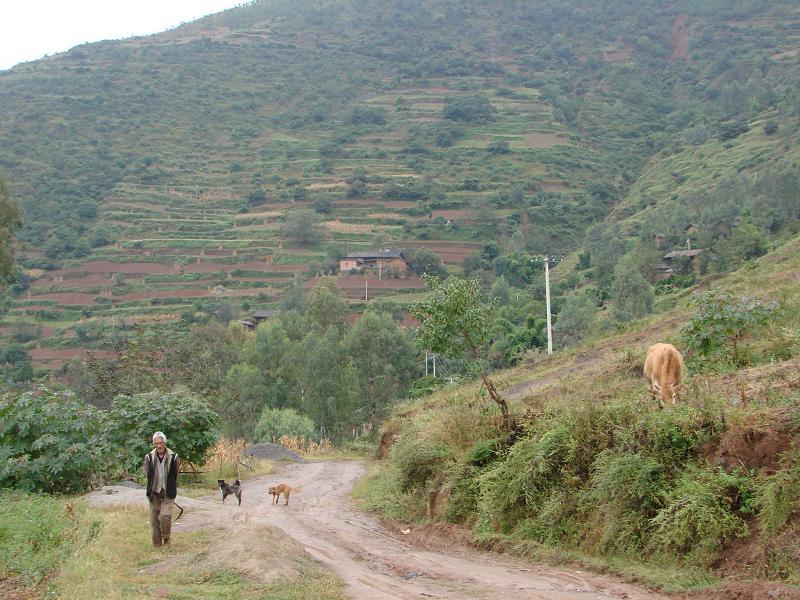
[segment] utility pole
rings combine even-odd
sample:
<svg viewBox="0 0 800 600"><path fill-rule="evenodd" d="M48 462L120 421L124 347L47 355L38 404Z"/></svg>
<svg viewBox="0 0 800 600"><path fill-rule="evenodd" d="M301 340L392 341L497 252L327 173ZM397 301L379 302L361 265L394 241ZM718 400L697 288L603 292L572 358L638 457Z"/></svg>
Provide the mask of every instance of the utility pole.
<svg viewBox="0 0 800 600"><path fill-rule="evenodd" d="M428 374L428 351L426 351L425 354L425 375L427 378Z"/></svg>
<svg viewBox="0 0 800 600"><path fill-rule="evenodd" d="M436 356L435 352L432 356L433 364L433 378L436 378Z"/></svg>
<svg viewBox="0 0 800 600"><path fill-rule="evenodd" d="M368 301L368 278L365 277L365 301Z"/></svg>
<svg viewBox="0 0 800 600"><path fill-rule="evenodd" d="M378 262L379 270L379 282L382 278L382 263L379 258Z"/></svg>
<svg viewBox="0 0 800 600"><path fill-rule="evenodd" d="M549 272L549 256L545 256L544 260L545 268L546 305L547 319L547 329L548 347L547 351L548 355L552 355L552 336L551 313L550 291Z"/></svg>

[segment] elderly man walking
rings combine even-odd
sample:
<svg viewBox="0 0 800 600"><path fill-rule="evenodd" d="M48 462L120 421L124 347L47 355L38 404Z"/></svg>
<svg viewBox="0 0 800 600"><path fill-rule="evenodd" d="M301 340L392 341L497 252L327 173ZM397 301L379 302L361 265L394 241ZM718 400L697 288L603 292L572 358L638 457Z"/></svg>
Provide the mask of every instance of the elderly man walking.
<svg viewBox="0 0 800 600"><path fill-rule="evenodd" d="M167 447L166 435L158 430L153 436L152 440L155 447L145 457L144 466L147 477L147 483L146 494L149 500L150 512L150 520L153 545L157 547L170 544L171 534L172 508L177 494L177 480L180 464L180 460L177 454Z"/></svg>

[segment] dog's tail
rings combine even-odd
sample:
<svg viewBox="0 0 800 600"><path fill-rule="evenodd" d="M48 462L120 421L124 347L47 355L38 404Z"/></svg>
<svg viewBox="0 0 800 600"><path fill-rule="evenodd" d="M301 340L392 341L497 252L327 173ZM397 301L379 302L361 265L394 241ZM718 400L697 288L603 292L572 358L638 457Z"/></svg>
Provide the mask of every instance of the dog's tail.
<svg viewBox="0 0 800 600"><path fill-rule="evenodd" d="M301 487L299 486L295 486L297 487L293 487L292 490L294 492L299 492L301 491Z"/></svg>
<svg viewBox="0 0 800 600"><path fill-rule="evenodd" d="M240 485L241 483L239 479L238 478L235 482L236 485Z"/></svg>

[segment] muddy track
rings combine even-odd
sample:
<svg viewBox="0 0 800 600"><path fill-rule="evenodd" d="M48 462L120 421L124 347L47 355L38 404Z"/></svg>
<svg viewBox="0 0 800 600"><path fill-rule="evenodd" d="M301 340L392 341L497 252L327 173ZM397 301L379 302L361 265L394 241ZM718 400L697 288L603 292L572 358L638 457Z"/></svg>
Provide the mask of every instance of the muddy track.
<svg viewBox="0 0 800 600"><path fill-rule="evenodd" d="M454 544L445 550L433 551L414 546L403 535L391 532L376 519L357 510L349 496L353 484L364 472L364 466L355 460L301 464L281 465L277 473L245 482L242 506L236 506L231 496L222 506L217 495L200 501L187 499L186 513L176 525L176 531L214 526L237 531L264 525L276 527L301 544L306 552L335 572L345 583L348 597L360 599L432 598L451 599L473 598L490 599L624 599L635 600L667 597L613 579L572 569L558 569L515 561L502 556ZM272 505L266 487L279 481L303 488L300 493L292 494L289 505ZM139 502L144 504L142 490L135 490Z"/></svg>

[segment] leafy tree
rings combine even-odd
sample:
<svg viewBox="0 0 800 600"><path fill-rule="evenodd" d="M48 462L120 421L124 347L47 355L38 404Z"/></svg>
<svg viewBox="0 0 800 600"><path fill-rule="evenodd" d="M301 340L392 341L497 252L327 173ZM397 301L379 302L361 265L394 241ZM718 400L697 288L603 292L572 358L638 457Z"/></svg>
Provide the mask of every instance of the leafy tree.
<svg viewBox="0 0 800 600"><path fill-rule="evenodd" d="M298 209L288 214L282 228L282 234L288 239L302 244L313 245L322 240L324 236L324 232L320 224L319 218L313 211L306 209Z"/></svg>
<svg viewBox="0 0 800 600"><path fill-rule="evenodd" d="M405 254L409 261L412 271L416 274L420 275L426 273L436 276L440 276L446 274L443 264L439 255L432 251L425 248L418 248Z"/></svg>
<svg viewBox="0 0 800 600"><path fill-rule="evenodd" d="M362 418L374 428L378 416L392 400L403 396L412 377L413 351L405 336L398 328L390 314L369 311L352 327L343 340L343 344L353 363L358 384L357 408L363 416Z"/></svg>
<svg viewBox="0 0 800 600"><path fill-rule="evenodd" d="M0 178L0 285L13 279L13 271L15 248L15 232L22 224L19 208L12 198L8 189L2 178Z"/></svg>
<svg viewBox="0 0 800 600"><path fill-rule="evenodd" d="M553 336L555 345L562 348L576 344L584 338L591 330L595 321L595 308L591 299L584 294L576 294L568 297L563 306L553 327Z"/></svg>
<svg viewBox="0 0 800 600"><path fill-rule="evenodd" d="M639 318L651 312L653 307L655 296L653 288L640 273L636 267L631 257L626 257L615 267L610 294L613 302L612 309L612 315L615 320L624 322Z"/></svg>
<svg viewBox="0 0 800 600"><path fill-rule="evenodd" d="M10 381L22 383L31 381L33 374L30 356L22 344L15 343L9 345L0 357L5 365L4 370L5 378Z"/></svg>
<svg viewBox="0 0 800 600"><path fill-rule="evenodd" d="M290 408L281 409L266 407L262 411L255 429L255 442L261 442L276 443L283 435L302 437L308 440L318 440L318 434L316 426L312 419Z"/></svg>
<svg viewBox="0 0 800 600"><path fill-rule="evenodd" d="M143 457L151 448L152 435L156 431L164 432L168 440L168 445L186 461L199 465L203 464L207 452L218 440L218 416L206 402L185 389L176 389L168 392L156 391L132 395L120 395L114 399L103 420L103 431L104 445L121 469L130 472L137 472L141 467Z"/></svg>
<svg viewBox="0 0 800 600"><path fill-rule="evenodd" d="M740 343L744 338L755 334L766 326L775 316L779 309L779 303L746 296L736 297L729 294L709 292L700 298L691 320L683 330L690 353L698 356L700 361L720 358L731 364L739 366L741 362Z"/></svg>
<svg viewBox="0 0 800 600"><path fill-rule="evenodd" d="M485 360L485 353L489 339L491 318L493 306L482 301L483 294L478 279L464 279L452 276L443 281L428 275L423 275L424 280L431 290L425 300L412 306L411 314L420 321L417 337L421 346L434 352L454 357L466 352L476 365L481 379L490 396L500 409L504 426L509 432L515 428L506 401L497 391L487 371Z"/></svg>
<svg viewBox="0 0 800 600"><path fill-rule="evenodd" d="M447 120L481 123L487 122L492 119L496 110L492 105L488 97L479 94L473 95L445 96L443 115Z"/></svg>
<svg viewBox="0 0 800 600"><path fill-rule="evenodd" d="M264 373L257 367L244 363L237 363L230 368L226 374L217 405L217 410L222 418L222 426L226 435L235 438L251 438L253 434L258 417L267 402L268 388Z"/></svg>
<svg viewBox="0 0 800 600"><path fill-rule="evenodd" d="M7 394L0 399L0 486L52 493L77 493L89 489L101 475L103 450L98 443L98 433L101 428L101 418L98 411L67 392L56 393L43 388L33 392L28 392L17 395Z"/></svg>
<svg viewBox="0 0 800 600"><path fill-rule="evenodd" d="M344 330L348 303L336 285L335 278L322 277L318 285L310 292L308 300L307 318L310 326L315 326L324 330L334 326L339 331Z"/></svg>

